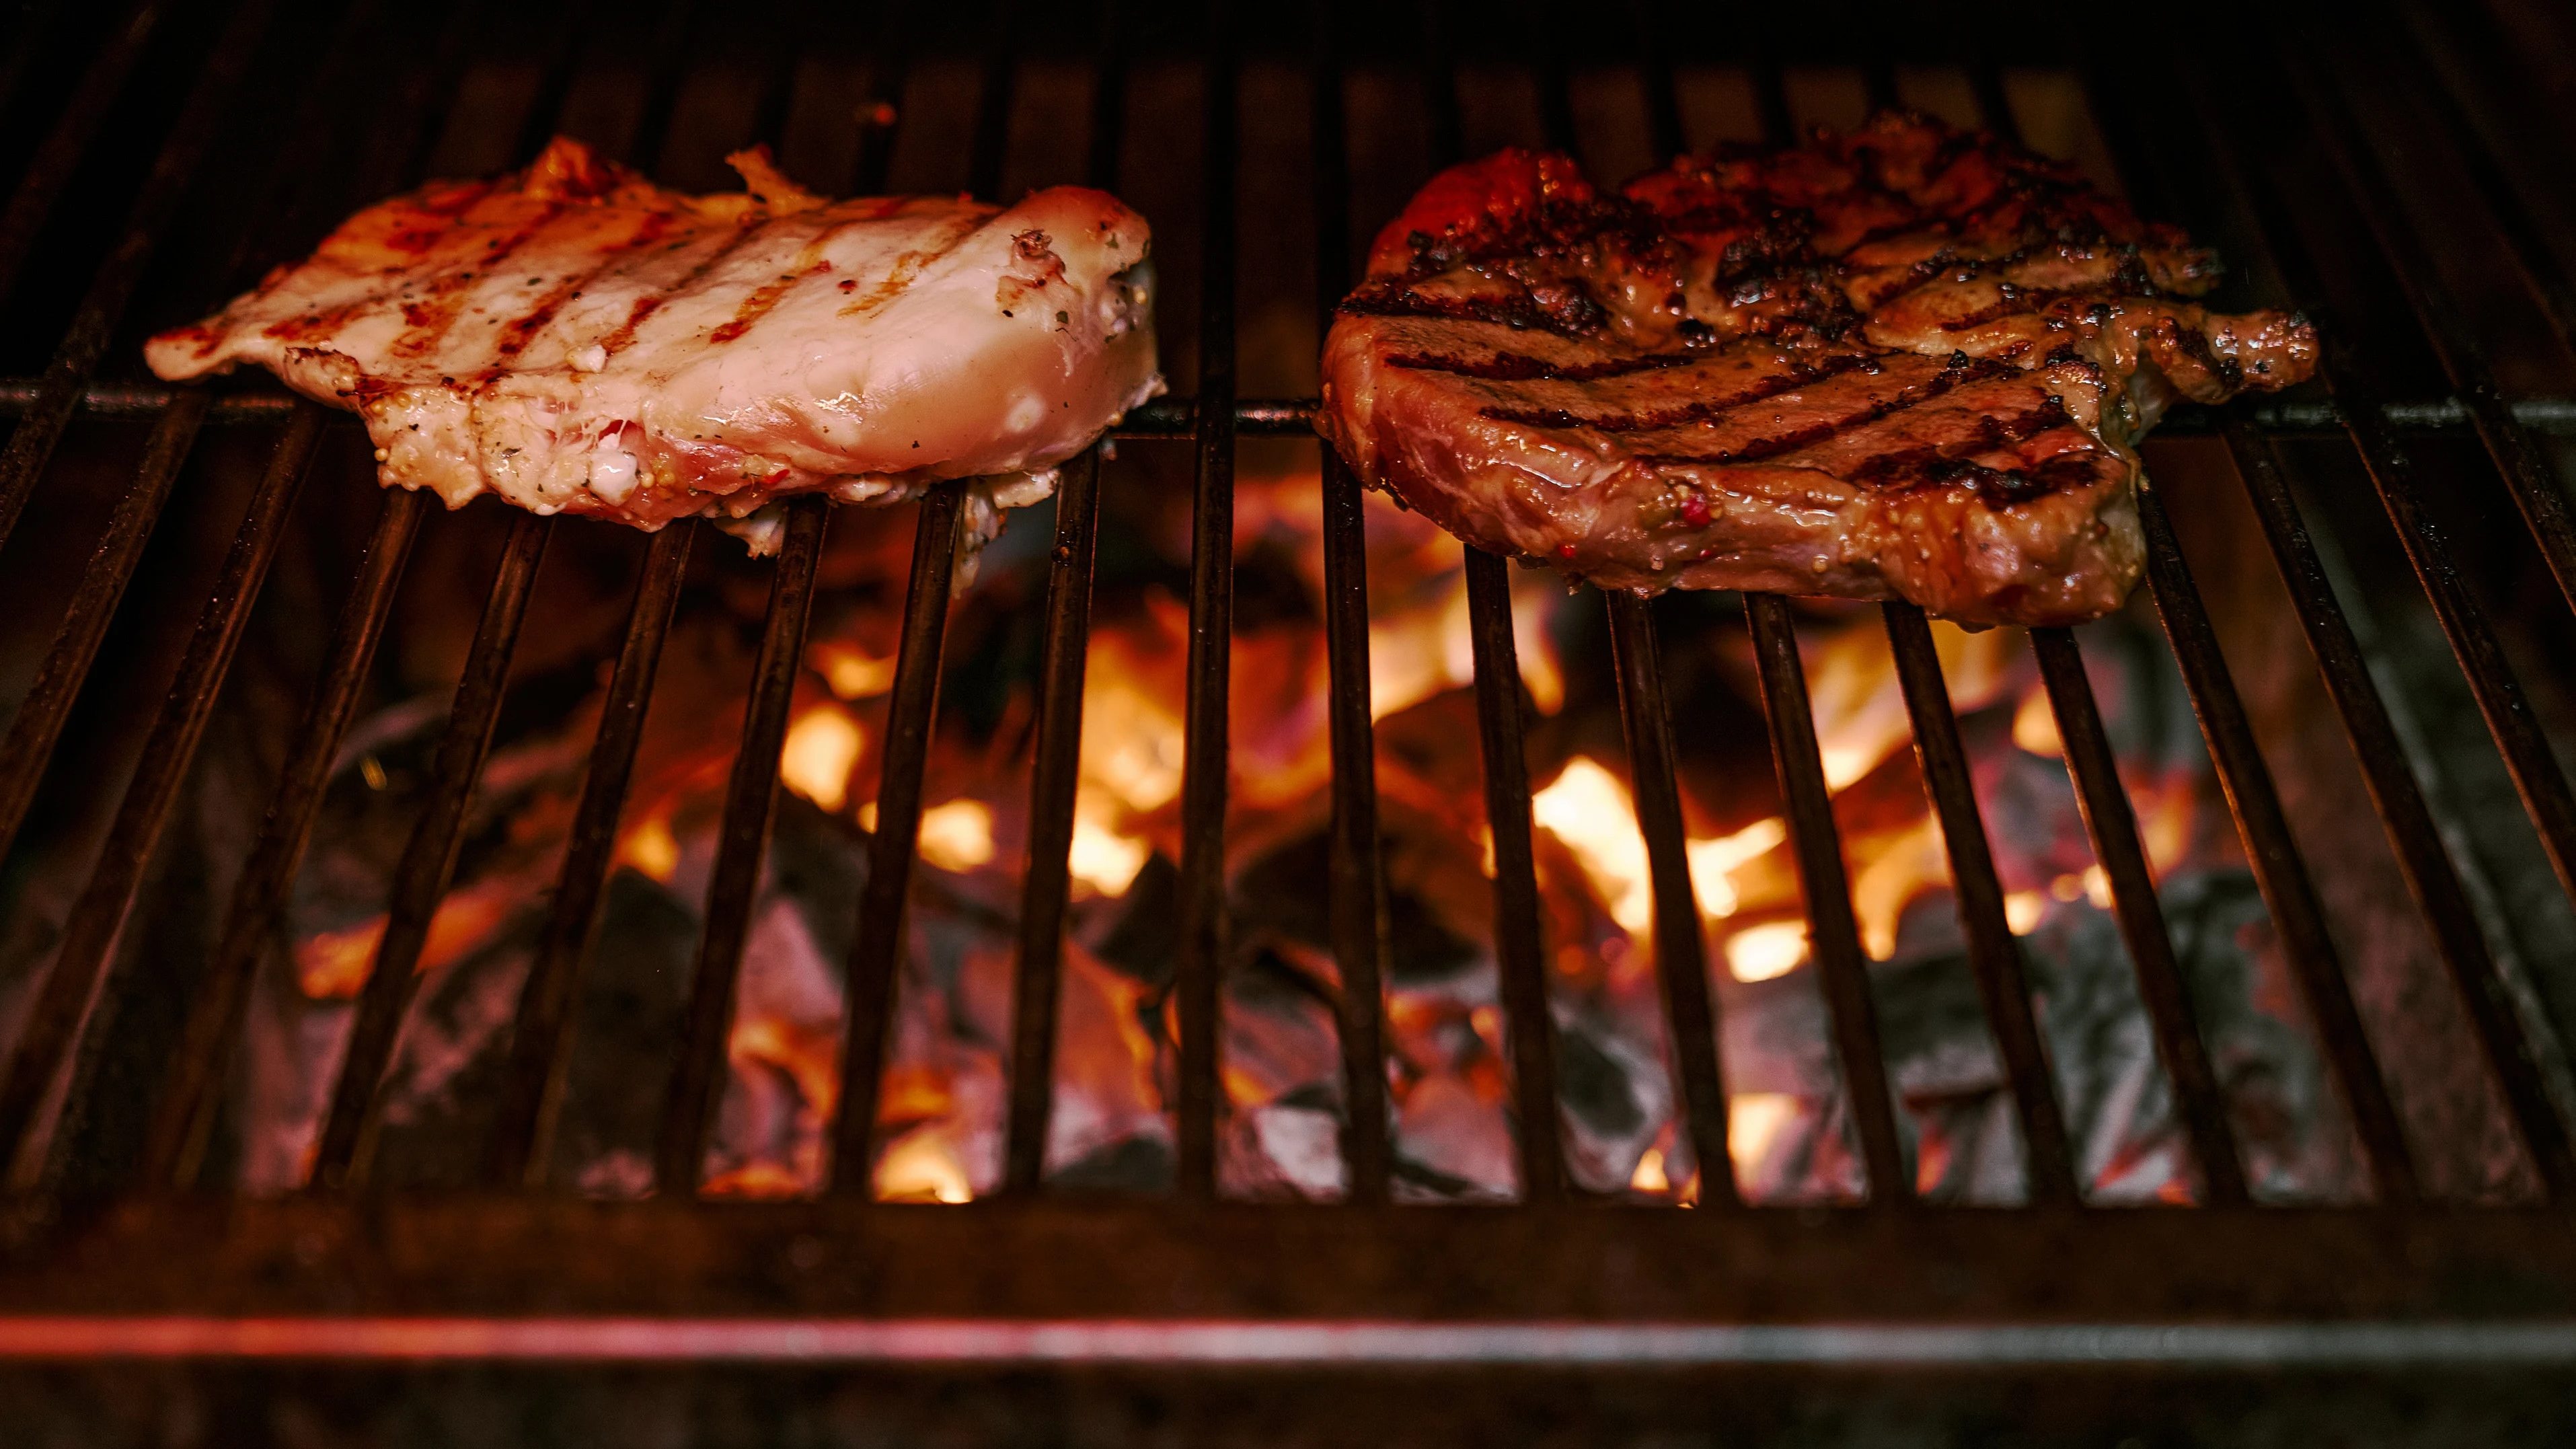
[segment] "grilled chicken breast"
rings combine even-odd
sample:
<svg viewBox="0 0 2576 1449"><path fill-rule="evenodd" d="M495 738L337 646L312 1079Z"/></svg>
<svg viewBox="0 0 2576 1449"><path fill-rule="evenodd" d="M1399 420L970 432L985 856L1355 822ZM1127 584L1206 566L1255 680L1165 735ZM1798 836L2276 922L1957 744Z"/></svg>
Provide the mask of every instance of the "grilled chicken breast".
<svg viewBox="0 0 2576 1449"><path fill-rule="evenodd" d="M2287 313L2214 314L2191 300L2216 284L2217 261L2171 228L2147 226L2053 161L1916 115L1887 112L1852 135L1682 159L1605 196L1565 156L1512 150L1442 173L1382 233L1326 341L1319 427L1358 473L1480 548L1545 561L1606 587L1719 588L1909 601L1966 623L2063 623L2099 616L2125 599L2142 565L2134 442L2175 398L2218 403L2241 389L2286 387L2312 374L2316 339L2305 320Z"/></svg>
<svg viewBox="0 0 2576 1449"><path fill-rule="evenodd" d="M651 529L682 516L748 519L772 498L821 490L850 503L899 499L941 479L981 479L970 519L989 535L997 508L1046 496L1056 466L1161 388L1151 318L1150 230L1140 216L1101 191L1054 187L1006 208L948 196L827 201L793 186L760 150L731 157L749 193L695 197L664 190L560 137L527 170L486 181L435 183L352 216L305 262L281 268L214 318L152 338L146 358L160 377L178 381L257 362L303 394L363 415L388 485L432 489L452 508L488 491L532 512L588 514Z"/></svg>

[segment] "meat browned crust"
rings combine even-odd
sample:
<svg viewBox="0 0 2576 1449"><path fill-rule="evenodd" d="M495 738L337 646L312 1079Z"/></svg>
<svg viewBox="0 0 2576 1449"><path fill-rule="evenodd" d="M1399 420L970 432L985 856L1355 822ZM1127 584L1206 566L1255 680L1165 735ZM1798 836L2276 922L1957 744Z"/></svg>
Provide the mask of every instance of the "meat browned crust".
<svg viewBox="0 0 2576 1449"><path fill-rule="evenodd" d="M749 190L701 197L665 190L561 137L528 169L490 180L434 183L351 216L306 261L279 270L212 319L152 338L146 360L174 381L258 363L303 394L363 416L389 485L432 489L453 508L487 491L534 512L589 514L650 529L691 514L739 521L781 495L822 491L848 502L893 501L941 479L978 478L969 521L989 533L995 508L1046 496L1055 466L1160 388L1151 320L1148 227L1107 193L1065 186L1037 192L1009 209L954 196L829 201L796 188L757 150L732 157Z"/></svg>
<svg viewBox="0 0 2576 1449"><path fill-rule="evenodd" d="M1509 150L1436 176L1375 242L1365 282L1345 301L1325 346L1321 429L1358 473L1480 548L1545 561L1606 587L1720 588L1910 601L1966 623L2063 623L2099 616L2125 599L2142 565L2134 442L2175 398L2218 403L2243 388L2283 388L2313 372L2316 339L2304 319L2286 313L2214 314L2192 300L2216 285L2217 260L2172 228L2146 225L2057 162L1908 113L1883 113L1849 136L1820 133L1805 145L1686 157L1607 196L1562 155Z"/></svg>

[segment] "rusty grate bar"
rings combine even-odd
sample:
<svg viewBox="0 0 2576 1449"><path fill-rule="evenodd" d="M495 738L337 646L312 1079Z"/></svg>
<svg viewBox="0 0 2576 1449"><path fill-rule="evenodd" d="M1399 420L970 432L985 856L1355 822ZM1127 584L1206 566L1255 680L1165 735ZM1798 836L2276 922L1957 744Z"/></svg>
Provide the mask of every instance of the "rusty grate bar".
<svg viewBox="0 0 2576 1449"><path fill-rule="evenodd" d="M698 526L694 520L679 520L652 537L621 649L612 674L539 952L523 986L510 1041L510 1057L486 1151L485 1181L496 1186L538 1186L544 1178L568 1058L574 1008L600 922L605 890L659 663Z"/></svg>
<svg viewBox="0 0 2576 1449"><path fill-rule="evenodd" d="M1913 1201L1915 1185L1896 1121L1868 968L1852 909L1848 881L1789 605L1777 595L1745 594L1743 601L1753 644L1761 696L1806 907L1811 952L1828 1009L1846 1093L1852 1108L1867 1176L1868 1200L1874 1205L1898 1205Z"/></svg>
<svg viewBox="0 0 2576 1449"><path fill-rule="evenodd" d="M2382 1203L2411 1203L2420 1193L2411 1158L2314 889L2199 592L2158 494L2149 486L2139 490L2138 503L2146 541L2148 582L2271 918L2281 937Z"/></svg>
<svg viewBox="0 0 2576 1449"><path fill-rule="evenodd" d="M81 399L84 387L104 356L113 330L142 281L162 232L171 224L248 69L273 9L273 0L251 0L233 15L193 87L149 174L130 205L121 235L94 277L43 378L39 396L0 452L0 543L5 543Z"/></svg>
<svg viewBox="0 0 2576 1449"><path fill-rule="evenodd" d="M1331 934L1341 988L1339 1025L1344 1097L1343 1149L1352 1200L1372 1203L1386 1198L1391 1162L1383 989L1390 955L1387 899L1378 811L1371 699L1365 510L1361 483L1329 444L1319 444L1324 554L1324 619L1329 669L1330 746L1332 763ZM1351 284L1350 180L1344 75L1331 53L1332 7L1321 7L1315 21L1323 42L1309 78L1319 344Z"/></svg>
<svg viewBox="0 0 2576 1449"><path fill-rule="evenodd" d="M253 977L271 942L311 830L341 740L349 724L388 619L401 572L431 496L405 489L387 492L349 599L340 614L314 694L292 740L258 840L244 866L147 1138L143 1180L184 1188L191 1184L220 1103L221 1086L239 1038Z"/></svg>
<svg viewBox="0 0 2576 1449"><path fill-rule="evenodd" d="M1728 1146L1728 1109L1718 1041L1718 1006L1710 991L1703 927L1690 872L1667 700L1662 686L1652 606L1633 592L1613 589L1605 594L1637 820L1647 851L1652 898L1655 961L1676 1085L1676 1105L1700 1170L1697 1202L1704 1207L1741 1205Z"/></svg>
<svg viewBox="0 0 2576 1449"><path fill-rule="evenodd" d="M173 484L194 443L208 405L202 392L184 392L175 398L149 438L135 478L115 510L86 567L33 684L0 742L0 857L5 857L21 828L55 746Z"/></svg>
<svg viewBox="0 0 2576 1449"><path fill-rule="evenodd" d="M2108 879L2113 907L2155 1035L2158 1053L2201 1172L2204 1195L2212 1205L2231 1206L2247 1201L2247 1191L2225 1100L2209 1058L2154 887L2153 877L2074 636L2064 627L2032 628L2029 636L2042 673L2095 856Z"/></svg>
<svg viewBox="0 0 2576 1449"><path fill-rule="evenodd" d="M1984 1011L2012 1092L2023 1142L2027 1194L2035 1203L2065 1205L2081 1199L2075 1163L2049 1057L2033 1011L2028 976L2005 910L2004 895L1975 795L1972 774L1926 615L1913 604L1889 602L1882 608L1927 795L1939 817L1970 962Z"/></svg>
<svg viewBox="0 0 2576 1449"><path fill-rule="evenodd" d="M872 1185L873 1141L882 1071L908 942L905 928L921 816L924 778L935 714L964 485L946 485L925 494L919 507L899 652L889 701L876 818L847 977L843 1086L835 1124L831 1187L838 1193L865 1195Z"/></svg>
<svg viewBox="0 0 2576 1449"><path fill-rule="evenodd" d="M1202 255L1196 460L1185 720L1181 879L1173 1001L1177 1054L1178 1183L1185 1197L1214 1195L1219 1100L1221 982L1227 939L1224 835L1228 791L1230 647L1233 589L1236 201L1238 99L1226 20L1211 18L1210 55L1204 71L1201 198Z"/></svg>
<svg viewBox="0 0 2576 1449"><path fill-rule="evenodd" d="M432 790L395 870L386 924L360 998L312 1166L311 1185L324 1190L347 1190L364 1184L381 1118L381 1084L395 1051L404 1016L418 983L418 965L432 918L453 874L468 808L490 746L520 631L554 520L523 512L513 518L432 766Z"/></svg>
<svg viewBox="0 0 2576 1449"><path fill-rule="evenodd" d="M678 1061L669 1082L656 1145L655 1178L660 1192L691 1196L698 1185L708 1134L726 1079L724 1068L735 993L776 802L780 758L803 649L828 514L827 500L812 496L788 502L785 538L773 575L764 631L753 674L738 752L730 774Z"/></svg>

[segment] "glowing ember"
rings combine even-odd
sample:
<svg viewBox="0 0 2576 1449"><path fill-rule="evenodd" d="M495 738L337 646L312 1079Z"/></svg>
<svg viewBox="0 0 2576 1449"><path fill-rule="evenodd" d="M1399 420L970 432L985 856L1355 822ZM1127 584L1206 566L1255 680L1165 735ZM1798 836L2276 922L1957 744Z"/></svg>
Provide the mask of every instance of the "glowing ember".
<svg viewBox="0 0 2576 1449"><path fill-rule="evenodd" d="M865 743L857 722L837 705L819 702L797 717L788 730L781 755L780 776L783 783L827 812L837 812L846 801L850 776Z"/></svg>
<svg viewBox="0 0 2576 1449"><path fill-rule="evenodd" d="M1724 949L1730 973L1737 981L1758 982L1782 976L1804 961L1807 951L1807 928L1803 922L1775 922L1743 928L1728 937Z"/></svg>
<svg viewBox="0 0 2576 1449"><path fill-rule="evenodd" d="M1318 623L1322 551L1312 472L1239 483L1221 1063L1220 1180L1230 1195L1332 1196L1342 1191L1338 970L1330 944L1328 676ZM1388 1081L1400 1198L1485 1201L1518 1192L1509 1029L1501 1005L1461 552L1429 523L1370 502L1371 687L1389 902ZM999 1180L1035 682L1023 638L1039 551L1003 543L986 581L958 598L920 825L919 862L879 1104L878 1197L960 1203ZM1088 648L1047 1171L1063 1183L1149 1191L1170 1181L1171 966L1189 628L1170 559L1122 577L1104 555ZM1546 720L1528 734L1543 934L1569 1171L1584 1190L1689 1204L1702 1170L1677 1119L1652 949L1653 895L1606 658L1557 646L1598 632L1598 600L1516 570L1512 602L1524 691ZM860 536L817 620L779 770L786 789L744 959L705 1191L735 1197L807 1196L822 1187L845 1018L842 957L876 819L872 735L887 688L905 550ZM1804 895L1731 614L1664 633L1692 888L1719 972L1732 1171L1757 1202L1832 1201L1858 1191L1857 1151L1803 918ZM1950 893L1947 848L1915 769L1908 713L1876 613L1807 615L1799 633L1859 931L1891 1030L1889 1066L1924 1192L1944 1201L2008 1201L2019 1188L2007 1090L1978 1012ZM2026 939L2089 1182L2102 1200L2153 1200L2186 1168L2133 985L2022 636L1933 628L1988 821L2011 929ZM610 1046L658 1067L687 987L735 735L721 719L748 667L734 615L691 624L684 609L623 831L595 975L646 1028ZM436 1095L499 1041L538 930L595 714L500 746L485 781L491 815L438 918L422 968L446 972L408 1028L390 1124L454 1117ZM360 885L293 922L298 1016L263 998L250 1083L244 1181L293 1187L324 1101L328 1061L382 932L380 888ZM2207 926L2176 949L2252 983L2238 929L2261 905L2211 841L2204 762L2135 753L2116 736L2150 860L2169 890L2199 890ZM582 1192L650 1192L651 1132L596 1125L558 1171ZM349 799L387 802L422 776L403 739L434 740L441 700L379 727L359 752L386 783ZM330 872L381 882L408 820L390 808L319 848ZM2212 1010L2225 1059L2304 1088L2264 1020ZM614 1122L631 1085L585 1092L577 1069L566 1112ZM1187 535L1139 525L1145 550Z"/></svg>
<svg viewBox="0 0 2576 1449"><path fill-rule="evenodd" d="M946 871L967 871L990 863L995 855L992 810L978 801L961 798L923 812L919 827L918 847L921 859Z"/></svg>
<svg viewBox="0 0 2576 1449"><path fill-rule="evenodd" d="M1740 1184L1749 1188L1755 1171L1784 1127L1797 1116L1801 1105L1796 1097L1781 1093L1740 1092L1729 1097L1727 1150Z"/></svg>
<svg viewBox="0 0 2576 1449"><path fill-rule="evenodd" d="M816 670L834 695L845 701L864 699L884 694L891 689L896 663L894 659L877 657L851 643L835 640L822 640L811 645L806 653L809 666Z"/></svg>
<svg viewBox="0 0 2576 1449"><path fill-rule="evenodd" d="M1724 838L1689 841L1687 851L1694 893L1703 915L1716 920L1733 915L1742 902L1729 876L1740 867L1780 846L1786 839L1786 823L1776 816L1756 822Z"/></svg>
<svg viewBox="0 0 2576 1449"><path fill-rule="evenodd" d="M1645 847L1626 788L1602 766L1587 757L1571 759L1555 780L1532 798L1533 821L1569 846L1601 894L1612 918L1633 936L1644 933L1652 924L1652 902Z"/></svg>

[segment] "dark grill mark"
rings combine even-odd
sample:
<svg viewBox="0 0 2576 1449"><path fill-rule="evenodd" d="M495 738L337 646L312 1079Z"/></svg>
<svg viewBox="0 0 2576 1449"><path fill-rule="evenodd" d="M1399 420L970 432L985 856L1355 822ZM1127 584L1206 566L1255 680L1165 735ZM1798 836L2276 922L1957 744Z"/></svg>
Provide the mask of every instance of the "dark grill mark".
<svg viewBox="0 0 2576 1449"><path fill-rule="evenodd" d="M895 259L887 275L865 294L844 305L836 315L843 318L866 314L887 305L903 294L928 267L951 252L989 219L986 215L971 213L955 221L933 246L901 252ZM841 283L843 291L855 291L858 284L854 280Z"/></svg>
<svg viewBox="0 0 2576 1449"><path fill-rule="evenodd" d="M1953 332L1967 330L2011 316L2035 313L2045 308L2068 302L2109 302L2136 295L2136 290L2111 286L2070 290L2023 289L2004 282L1999 285L2000 295L1997 301L1963 316L1940 323L1940 331Z"/></svg>
<svg viewBox="0 0 2576 1449"><path fill-rule="evenodd" d="M739 306L734 317L711 331L708 340L712 343L728 343L738 339L779 303L794 286L807 278L829 270L828 262L814 261L791 272L782 274L752 291Z"/></svg>
<svg viewBox="0 0 2576 1449"><path fill-rule="evenodd" d="M1852 481L1883 491L1930 489L1967 483L1990 509L1998 509L2090 480L2100 455L2091 449L2046 459L2031 470L2000 468L1974 461L1976 455L1990 455L2055 429L2074 425L2060 398L2051 395L2038 406L2009 417L1988 416L1978 419L1974 437L1941 445L1895 449L1868 457L1851 475Z"/></svg>
<svg viewBox="0 0 2576 1449"><path fill-rule="evenodd" d="M537 217L518 231L488 244L482 256L473 258L465 268L439 273L426 290L426 297L402 307L408 330L387 349L392 355L418 357L432 351L455 326L473 281L509 259L567 211L565 203L548 203Z"/></svg>
<svg viewBox="0 0 2576 1449"><path fill-rule="evenodd" d="M1563 409L1484 408L1483 415L1494 420L1530 426L1560 428L1583 427L1611 433L1650 431L1714 421L1729 412L1851 370L1878 371L1881 365L1868 353L1835 354L1819 363L1788 363L1783 370L1761 378L1744 391L1728 396L1698 400L1677 408L1623 414L1579 415Z"/></svg>
<svg viewBox="0 0 2576 1449"><path fill-rule="evenodd" d="M1764 460L1821 443L1838 435L1934 400L1966 383L2006 375L2013 370L2006 364L1955 354L1949 365L1939 374L1918 387L1905 390L1841 419L1814 424L1751 442L1737 449L1705 454L1639 454L1640 461L1655 465L1688 466L1719 466Z"/></svg>
<svg viewBox="0 0 2576 1449"><path fill-rule="evenodd" d="M625 262L629 253L656 242L669 232L673 214L657 211L648 214L632 236L606 251L601 261L591 269L560 281L525 315L508 324L496 351L504 358L515 358L567 303L609 271Z"/></svg>
<svg viewBox="0 0 2576 1449"><path fill-rule="evenodd" d="M1522 331L1536 330L1571 337L1590 329L1572 325L1551 314L1525 293L1508 299L1482 298L1428 297L1403 286L1373 283L1352 294L1337 310L1352 316L1402 316L1491 323Z"/></svg>
<svg viewBox="0 0 2576 1449"><path fill-rule="evenodd" d="M764 218L759 222L739 228L736 235L694 266L674 284L638 298L624 323L600 344L607 354L613 355L632 344L641 325L671 297L685 292L706 277L713 269L742 248L767 228L770 219Z"/></svg>
<svg viewBox="0 0 2576 1449"><path fill-rule="evenodd" d="M1499 352L1480 358L1433 354L1395 354L1384 359L1387 366L1494 381L1593 381L1667 369L1710 360L1708 352L1660 353L1582 363L1554 363L1524 354Z"/></svg>

